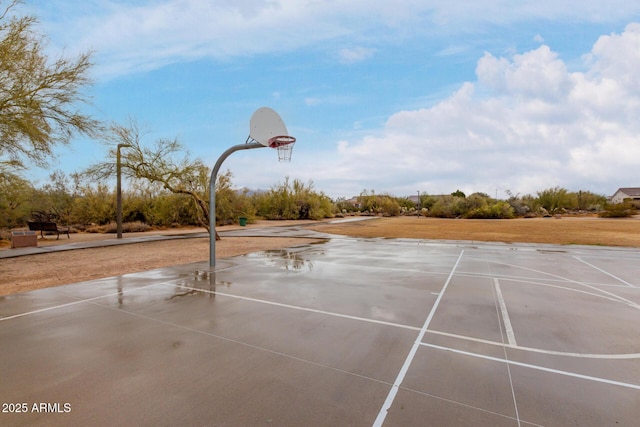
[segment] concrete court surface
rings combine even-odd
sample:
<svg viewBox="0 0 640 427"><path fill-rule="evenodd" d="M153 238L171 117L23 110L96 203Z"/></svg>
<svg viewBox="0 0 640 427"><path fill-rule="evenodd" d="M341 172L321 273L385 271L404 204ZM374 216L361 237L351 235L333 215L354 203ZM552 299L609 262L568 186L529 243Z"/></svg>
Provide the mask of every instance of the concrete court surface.
<svg viewBox="0 0 640 427"><path fill-rule="evenodd" d="M375 426L636 426L640 413L640 252L635 249L388 239L334 238L324 243L256 253L218 261L215 273L203 262L0 297L0 425L157 426Z"/></svg>

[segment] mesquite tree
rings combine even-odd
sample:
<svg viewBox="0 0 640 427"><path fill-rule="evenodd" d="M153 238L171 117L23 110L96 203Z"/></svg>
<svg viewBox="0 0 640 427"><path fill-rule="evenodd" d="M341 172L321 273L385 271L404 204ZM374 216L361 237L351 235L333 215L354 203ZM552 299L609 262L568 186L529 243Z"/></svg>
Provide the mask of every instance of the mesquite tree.
<svg viewBox="0 0 640 427"><path fill-rule="evenodd" d="M86 175L101 179L116 176L116 164L117 146L121 145L121 166L123 175L135 179L140 179L159 184L166 190L176 194L184 194L190 197L197 208L199 224L209 230L209 222L208 185L210 177L210 169L198 159L191 159L188 152L177 139L159 139L151 146L143 145L141 141L142 133L137 121L131 117L127 125L123 125L115 123L108 128L104 138L109 148L108 158L113 160L96 164L85 171ZM230 186L230 171L218 178L216 192L221 190L220 186Z"/></svg>
<svg viewBox="0 0 640 427"><path fill-rule="evenodd" d="M78 111L77 106L88 101L81 91L91 83L88 74L92 65L90 53L83 53L74 59L61 58L51 59L45 53L44 36L39 36L35 30L36 19L30 16L18 17L12 15L14 7L21 1L13 0L4 10L0 4L0 164L5 170L25 168L27 161L42 167L53 155L53 149L56 144L67 144L76 132L92 136L99 130L100 124L89 116Z"/></svg>

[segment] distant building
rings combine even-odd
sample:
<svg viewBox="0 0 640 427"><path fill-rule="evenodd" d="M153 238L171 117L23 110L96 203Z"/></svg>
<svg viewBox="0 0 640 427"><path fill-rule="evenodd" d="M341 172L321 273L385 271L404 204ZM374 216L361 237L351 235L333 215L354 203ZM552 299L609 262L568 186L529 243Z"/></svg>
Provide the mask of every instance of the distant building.
<svg viewBox="0 0 640 427"><path fill-rule="evenodd" d="M627 199L636 200L640 200L640 187L634 187L630 188L620 188L615 192L613 196L610 197L610 203L620 203Z"/></svg>
<svg viewBox="0 0 640 427"><path fill-rule="evenodd" d="M345 200L345 203L351 204L354 208L359 209L362 207L362 206L359 200L358 196L353 196L353 197L347 200Z"/></svg>
<svg viewBox="0 0 640 427"><path fill-rule="evenodd" d="M419 199L417 195L412 195L407 197L407 199L413 203L413 204L417 206L418 205L420 200Z"/></svg>

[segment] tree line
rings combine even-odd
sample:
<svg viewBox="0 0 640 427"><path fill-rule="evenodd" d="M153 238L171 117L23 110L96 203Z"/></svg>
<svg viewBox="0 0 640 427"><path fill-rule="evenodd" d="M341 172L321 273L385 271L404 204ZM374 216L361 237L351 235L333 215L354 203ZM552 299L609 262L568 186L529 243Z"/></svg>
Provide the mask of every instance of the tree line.
<svg viewBox="0 0 640 427"><path fill-rule="evenodd" d="M520 196L509 193L506 200L495 199L484 193L474 193L468 196L459 191L444 195L422 194L417 202L406 197L397 197L387 194L376 194L374 190L365 190L353 199L332 199L314 188L313 182L305 183L298 179L287 178L266 190L237 189L233 184L231 171L227 171L219 176L216 185L216 225L236 224L241 216L251 222L259 218L276 220L305 219L317 220L346 215L378 215L383 216L418 215L443 218L496 219L542 216L571 213L597 213L603 216L618 217L634 215L637 207L630 203L610 205L606 197L587 191L572 192L560 187L546 189L531 195ZM36 188L25 179L15 175L0 174L0 229L4 230L3 237L8 238L9 230L25 227L28 220L37 215L43 214L78 231L115 232L116 196L114 186L108 180L96 181L91 173L76 173L68 175L58 170L50 175L50 182ZM123 221L128 227L124 231L144 231L152 227L206 226L203 216L202 204L207 205L209 197L205 178L202 185L193 185L192 192L178 192L156 180L131 177L123 193ZM200 175L207 178L209 170L205 167Z"/></svg>
<svg viewBox="0 0 640 427"><path fill-rule="evenodd" d="M507 200L495 199L484 193L477 192L468 196L459 190L443 195L421 194L417 203L407 198L400 198L385 194L376 194L374 190L365 190L355 199L340 199L335 202L337 211L345 213L360 213L389 216L412 214L440 218L495 219L508 219L520 217L532 217L571 213L596 214L606 217L624 217L634 215L639 207L631 201L615 205L610 204L606 196L587 191L572 192L564 188L555 187L539 191L534 195L528 194L521 196L507 190Z"/></svg>
<svg viewBox="0 0 640 427"><path fill-rule="evenodd" d="M28 181L16 175L0 174L0 229L6 239L11 229L25 227L34 216L45 216L62 224L72 226L75 231L113 231L116 214L116 194L114 186L107 180L96 182L91 175L80 173L67 174L57 171L50 175L50 182L36 188ZM277 183L267 190L255 191L234 188L230 170L218 176L216 184L216 225L236 224L241 216L252 222L257 218L274 219L319 219L331 217L336 213L332 200L323 193L314 189L313 182L305 183L298 179L285 178L283 182ZM144 231L152 227L209 226L204 220L202 207L191 194L175 192L156 181L138 178L130 180L123 194L123 221L131 228L124 231ZM209 197L206 185L193 187L197 197L207 206Z"/></svg>

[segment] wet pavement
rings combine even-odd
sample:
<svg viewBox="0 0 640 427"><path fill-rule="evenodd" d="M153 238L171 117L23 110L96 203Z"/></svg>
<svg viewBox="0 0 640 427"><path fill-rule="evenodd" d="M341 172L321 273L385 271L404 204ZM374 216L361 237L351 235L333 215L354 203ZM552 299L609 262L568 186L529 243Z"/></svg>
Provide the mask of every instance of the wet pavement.
<svg viewBox="0 0 640 427"><path fill-rule="evenodd" d="M324 242L218 260L216 271L209 271L207 263L197 263L0 297L0 400L3 404L0 425L140 425L423 426L427 425L556 426L636 425L640 412L640 252L636 249L543 245L489 244L401 239L362 239L337 237ZM279 235L319 236L298 226L234 231L228 235Z"/></svg>

